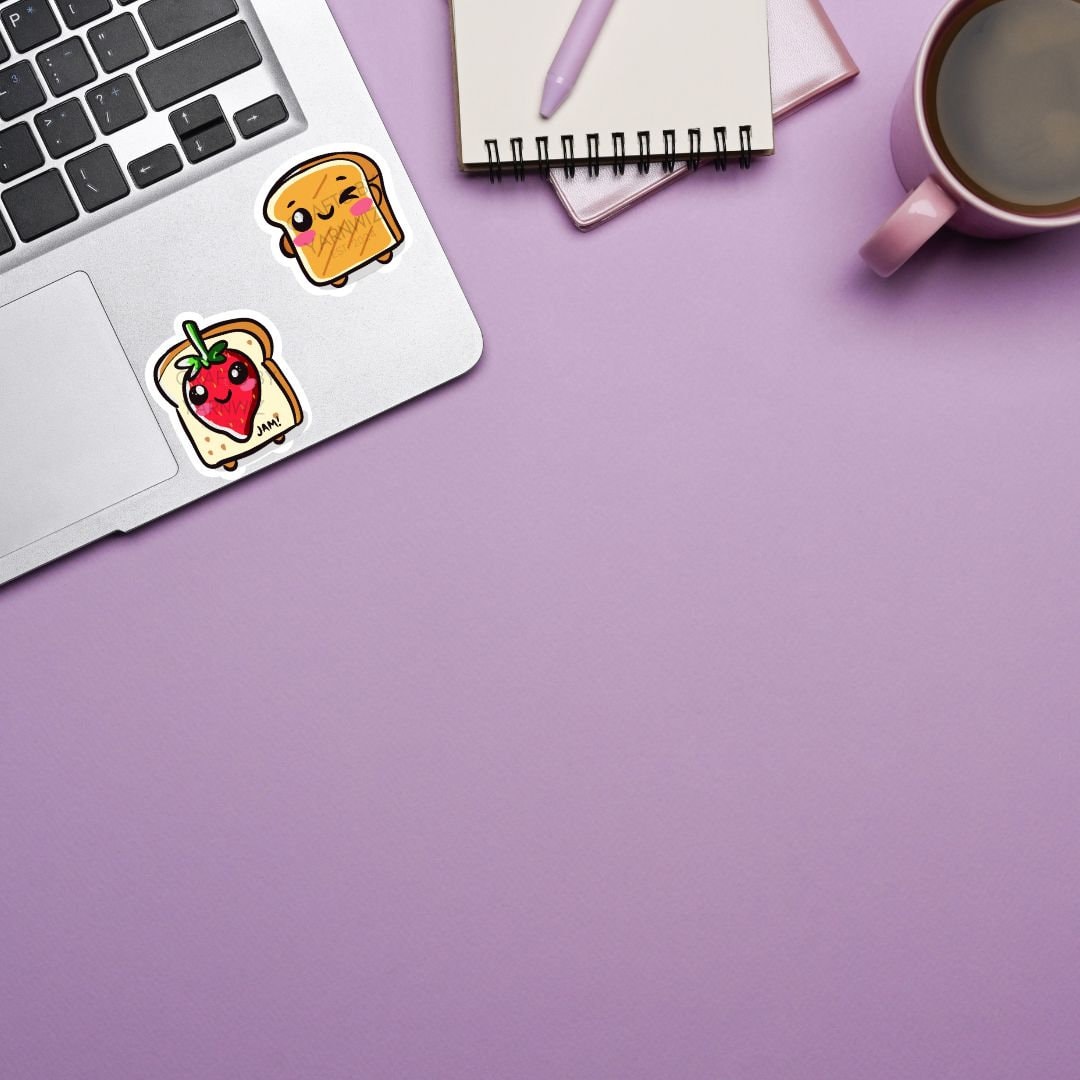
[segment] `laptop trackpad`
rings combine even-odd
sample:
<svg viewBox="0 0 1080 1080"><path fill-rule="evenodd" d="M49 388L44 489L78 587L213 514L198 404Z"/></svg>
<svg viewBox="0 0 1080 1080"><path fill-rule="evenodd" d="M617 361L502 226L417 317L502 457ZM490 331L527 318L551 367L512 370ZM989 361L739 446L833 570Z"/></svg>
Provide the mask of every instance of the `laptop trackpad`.
<svg viewBox="0 0 1080 1080"><path fill-rule="evenodd" d="M178 467L87 274L77 273L0 308L0 557L67 527L174 476Z"/></svg>

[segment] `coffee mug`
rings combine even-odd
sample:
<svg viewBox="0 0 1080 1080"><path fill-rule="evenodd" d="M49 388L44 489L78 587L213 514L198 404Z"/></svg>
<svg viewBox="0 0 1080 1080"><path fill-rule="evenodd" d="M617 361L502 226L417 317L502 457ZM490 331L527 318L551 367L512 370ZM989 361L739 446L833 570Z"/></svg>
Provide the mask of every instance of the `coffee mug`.
<svg viewBox="0 0 1080 1080"><path fill-rule="evenodd" d="M988 144L993 124L1025 123L1029 137L1035 120L1043 156L1072 155L1080 160L1080 111L1052 108L1035 97L1045 91L1043 54L1035 55L1039 48L1053 50L1045 55L1080 64L1080 44L1071 37L1077 28L1067 21L1069 36L1064 44L1056 19L1071 20L1080 5L1061 6L1054 0L1037 0L1024 8L1012 0L951 0L935 21L925 39L896 106L892 124L892 152L897 174L910 196L861 249L862 258L882 277L891 276L945 225L971 236L997 239L1044 232L1080 224L1080 186L1069 200L1045 195L1041 205L1025 205L1024 197L1003 197L973 179L944 138L941 90L946 73L960 114L972 110L974 87L991 88L994 94L1007 95L1011 86L995 80L994 62L1005 57L1012 89L1034 88L993 102L1006 105L1000 121L987 103L982 128L964 147L969 165ZM1007 181L1023 192L1022 168L1031 168L1033 184L1038 179L1035 161L1001 149L997 166L1014 173ZM1014 26L990 24L1007 17L1026 20L1019 35ZM999 33L998 54L978 55L995 36ZM977 18L983 21L965 39L961 37ZM977 76L969 87L962 84L966 74ZM1008 136L1012 127L998 127ZM959 49L955 62L949 58Z"/></svg>

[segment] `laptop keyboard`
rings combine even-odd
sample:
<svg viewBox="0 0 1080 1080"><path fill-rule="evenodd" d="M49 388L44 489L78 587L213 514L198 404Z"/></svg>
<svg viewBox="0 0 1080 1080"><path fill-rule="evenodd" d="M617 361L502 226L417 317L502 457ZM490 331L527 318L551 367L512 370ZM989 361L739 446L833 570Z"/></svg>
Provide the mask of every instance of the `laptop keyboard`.
<svg viewBox="0 0 1080 1080"><path fill-rule="evenodd" d="M240 78L264 66L264 54L235 0L25 0L6 4L0 2L0 272L22 254L30 258L46 237L60 243L76 234L90 216L127 201L133 210L156 185L169 181L171 191L206 176L212 158L259 149L259 142L290 121L290 109L280 93L266 94L274 82Z"/></svg>

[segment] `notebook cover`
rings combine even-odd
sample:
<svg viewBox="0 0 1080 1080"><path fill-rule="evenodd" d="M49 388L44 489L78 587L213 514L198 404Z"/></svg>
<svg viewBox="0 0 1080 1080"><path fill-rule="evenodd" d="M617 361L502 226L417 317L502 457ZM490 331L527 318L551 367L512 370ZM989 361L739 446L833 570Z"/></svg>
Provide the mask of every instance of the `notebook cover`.
<svg viewBox="0 0 1080 1080"><path fill-rule="evenodd" d="M789 115L857 75L859 70L818 0L768 0L773 105L776 120ZM551 173L551 181L558 196L577 227L585 231L603 223L689 173L688 166L680 164L670 174L655 166L644 176L634 167L628 167L621 177L608 167L597 177L590 177L585 170L578 169L574 177L567 177L561 169Z"/></svg>
<svg viewBox="0 0 1080 1080"><path fill-rule="evenodd" d="M532 166L543 160L536 140L546 138L549 161L586 160L590 135L597 139L595 154L602 162L616 159L620 136L628 159L636 159L646 133L650 159L685 158L712 145L714 128L726 127L730 144L739 147L740 127L749 126L752 150L769 154L773 148L768 35L767 0L617 0L571 97L550 121L539 117L540 98L546 75L581 0L451 0L459 129L459 157L462 168L487 172L495 147L502 167L512 166L516 142L519 161Z"/></svg>

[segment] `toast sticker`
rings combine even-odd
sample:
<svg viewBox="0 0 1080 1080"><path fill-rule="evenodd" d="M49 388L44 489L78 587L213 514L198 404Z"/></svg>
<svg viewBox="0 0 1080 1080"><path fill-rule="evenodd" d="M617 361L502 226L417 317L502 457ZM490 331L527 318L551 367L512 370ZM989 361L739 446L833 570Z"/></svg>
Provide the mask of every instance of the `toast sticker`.
<svg viewBox="0 0 1080 1080"><path fill-rule="evenodd" d="M316 157L299 164L273 183L263 206L264 221L278 231L281 255L296 261L308 282L317 287L344 288L351 276L368 267L389 264L406 237L392 207L382 171L373 159L360 153L342 152Z"/></svg>
<svg viewBox="0 0 1080 1080"><path fill-rule="evenodd" d="M151 362L151 378L159 394L169 406L179 430L186 436L198 462L209 470L235 471L240 460L271 446L284 444L288 433L303 423L304 414L299 395L274 358L274 342L270 331L259 321L243 317L206 326L194 317L179 320L183 340L162 347L165 351Z"/></svg>

